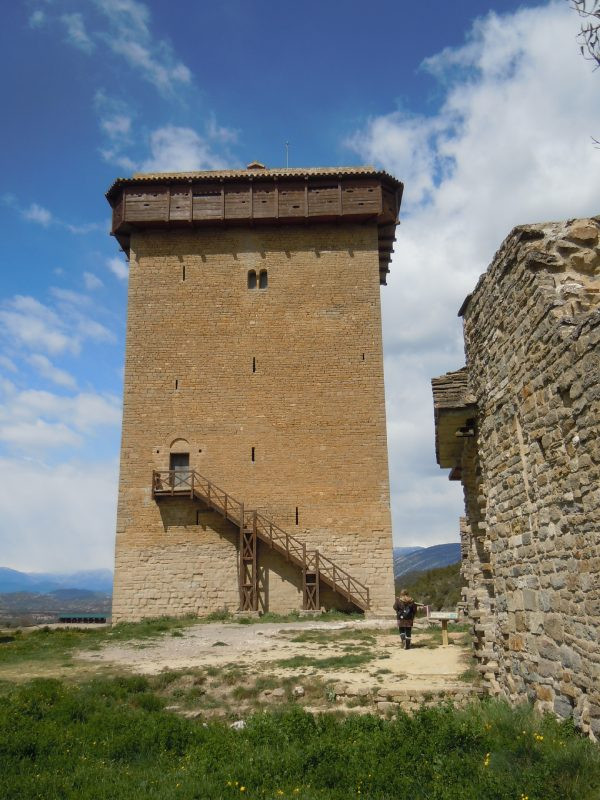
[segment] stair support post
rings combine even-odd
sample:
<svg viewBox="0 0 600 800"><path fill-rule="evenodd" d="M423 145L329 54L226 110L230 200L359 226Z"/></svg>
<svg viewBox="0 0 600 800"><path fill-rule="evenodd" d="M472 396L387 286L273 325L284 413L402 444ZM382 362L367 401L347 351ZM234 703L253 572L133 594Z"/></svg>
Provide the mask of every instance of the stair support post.
<svg viewBox="0 0 600 800"><path fill-rule="evenodd" d="M303 543L303 610L318 611L320 607L319 584L319 551L316 550L312 559L312 564L309 563L306 551L306 545Z"/></svg>
<svg viewBox="0 0 600 800"><path fill-rule="evenodd" d="M246 528L243 504L241 508L240 534L239 573L240 611L258 611L258 582L257 559L257 511L252 512L252 524L251 528Z"/></svg>

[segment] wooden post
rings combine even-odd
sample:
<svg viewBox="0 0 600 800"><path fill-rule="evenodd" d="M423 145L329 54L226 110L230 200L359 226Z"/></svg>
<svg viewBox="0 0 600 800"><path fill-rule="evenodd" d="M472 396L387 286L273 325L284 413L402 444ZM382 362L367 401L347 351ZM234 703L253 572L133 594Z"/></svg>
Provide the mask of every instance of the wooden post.
<svg viewBox="0 0 600 800"><path fill-rule="evenodd" d="M448 627L448 619L441 619L442 629L442 646L449 646Z"/></svg>

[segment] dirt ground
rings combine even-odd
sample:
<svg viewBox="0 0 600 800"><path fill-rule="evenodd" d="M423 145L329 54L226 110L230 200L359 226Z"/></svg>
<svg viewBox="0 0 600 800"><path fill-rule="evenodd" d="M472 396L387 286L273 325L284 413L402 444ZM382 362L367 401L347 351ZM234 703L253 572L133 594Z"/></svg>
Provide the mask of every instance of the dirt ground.
<svg viewBox="0 0 600 800"><path fill-rule="evenodd" d="M371 686L385 682L385 686L404 689L438 690L457 685L458 677L469 667L463 633L450 633L450 646L444 647L438 644L439 631L422 623L416 626L413 633L413 647L408 651L401 649L397 630L390 621L365 620L346 622L263 623L259 624L216 623L190 626L176 636L168 635L151 641L104 645L100 651L80 653L78 659L95 663L99 668L111 666L146 675L157 675L165 671L236 667L245 671L249 679L266 673L272 676L317 676L324 681L342 682L350 686ZM363 664L344 666L354 654L365 660ZM318 662L337 658L337 664L330 666Z"/></svg>

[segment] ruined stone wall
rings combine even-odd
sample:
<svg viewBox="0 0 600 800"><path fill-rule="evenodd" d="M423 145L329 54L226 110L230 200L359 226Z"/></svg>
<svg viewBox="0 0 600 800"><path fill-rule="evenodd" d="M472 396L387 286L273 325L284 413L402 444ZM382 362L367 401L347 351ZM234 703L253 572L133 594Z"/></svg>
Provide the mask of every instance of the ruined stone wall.
<svg viewBox="0 0 600 800"><path fill-rule="evenodd" d="M600 218L516 228L501 247L487 273L480 280L463 313L469 389L477 402L476 435L463 446L461 464L467 517L463 526L463 545L467 553L463 567L479 665L491 690L517 701L529 696L541 709L574 718L579 727L600 738L600 443L598 432L600 405L599 343L600 339L600 246Z"/></svg>
<svg viewBox="0 0 600 800"><path fill-rule="evenodd" d="M113 616L115 620L167 614L204 613L225 607L237 609L237 531L214 514L185 499L156 503L151 494L152 469L168 470L170 452L190 452L190 466L241 501L271 517L274 522L329 557L371 588L372 611L388 613L393 602L392 550L384 398L377 224L373 223L134 232L131 241L130 280ZM301 573L259 543L260 607L283 612L302 607ZM268 270L268 289L247 289L248 270ZM323 588L320 603L344 607L344 601Z"/></svg>

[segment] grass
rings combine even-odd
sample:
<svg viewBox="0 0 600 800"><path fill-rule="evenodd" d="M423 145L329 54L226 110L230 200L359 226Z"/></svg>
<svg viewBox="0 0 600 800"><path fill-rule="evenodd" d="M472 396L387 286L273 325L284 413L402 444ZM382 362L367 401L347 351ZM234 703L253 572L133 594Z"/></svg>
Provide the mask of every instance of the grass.
<svg viewBox="0 0 600 800"><path fill-rule="evenodd" d="M193 616L179 619L165 618L151 619L136 623L121 623L109 628L44 628L27 630L17 629L9 636L4 637L5 641L0 645L0 665L14 665L26 661L38 661L59 660L64 661L76 650L99 650L103 644L131 641L141 642L167 634L182 635L181 630L198 622Z"/></svg>
<svg viewBox="0 0 600 800"><path fill-rule="evenodd" d="M364 615L361 613L344 612L336 610L331 610L322 613L308 614L302 614L298 611L293 611L287 614L279 614L271 612L267 612L257 617L239 617L229 616L227 620L240 624L284 623L291 622L311 623L318 622L345 621L355 621L364 619Z"/></svg>
<svg viewBox="0 0 600 800"><path fill-rule="evenodd" d="M15 687L2 685L3 701L0 707L0 796L17 800L75 800L199 800L203 798L297 798L301 800L345 800L350 797L374 800L405 798L412 800L558 800L600 800L600 749L575 733L571 725L535 715L527 705L513 710L499 702L478 703L459 711L443 705L388 721L369 715L339 719L332 715L312 716L295 707L247 717L245 730L232 730L226 723L210 722L204 725L164 711L164 700L153 691L151 681L141 676L106 680L95 680L77 687L42 679Z"/></svg>
<svg viewBox="0 0 600 800"><path fill-rule="evenodd" d="M311 629L304 631L280 631L280 633L291 635L290 641L296 643L313 643L326 644L344 641L348 640L359 641L366 644L374 644L375 640L376 632L365 630L321 630Z"/></svg>
<svg viewBox="0 0 600 800"><path fill-rule="evenodd" d="M297 611L287 615L281 615L269 613L257 618L234 618L228 611L217 611L204 617L164 618L147 619L136 623L121 623L105 628L53 628L17 629L3 632L0 641L0 669L4 666L11 667L27 662L55 662L64 667L70 666L73 653L78 650L97 651L104 645L119 642L135 642L137 648L144 648L154 639L168 634L174 637L183 637L185 629L193 625L220 622L229 622L241 624L258 624L266 622L311 622L362 619L362 615L331 611L311 617L300 615ZM221 641L214 646L226 646Z"/></svg>
<svg viewBox="0 0 600 800"><path fill-rule="evenodd" d="M278 660L274 662L274 666L286 669L294 669L304 667L310 667L323 670L330 669L352 669L368 662L378 657L375 653L362 651L344 655L321 658L303 655L294 656L287 659Z"/></svg>

